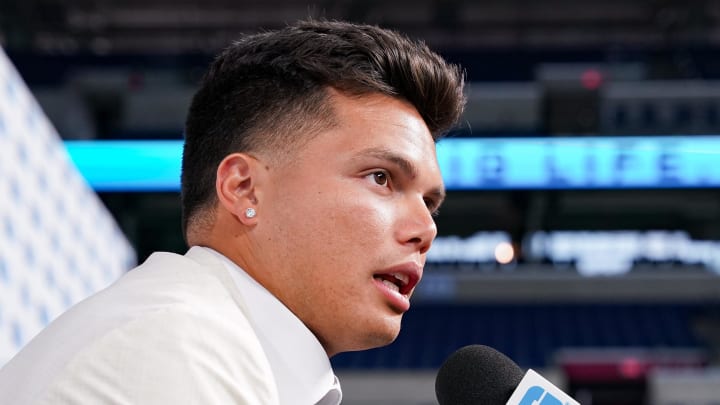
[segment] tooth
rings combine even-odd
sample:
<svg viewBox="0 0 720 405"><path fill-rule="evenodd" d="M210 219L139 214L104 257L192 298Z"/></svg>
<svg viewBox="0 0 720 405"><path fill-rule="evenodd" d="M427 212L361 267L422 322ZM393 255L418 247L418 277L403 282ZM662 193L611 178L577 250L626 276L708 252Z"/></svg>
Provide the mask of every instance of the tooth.
<svg viewBox="0 0 720 405"><path fill-rule="evenodd" d="M399 292L399 287L393 283L387 280L382 280L382 283L392 290L398 292Z"/></svg>
<svg viewBox="0 0 720 405"><path fill-rule="evenodd" d="M409 282L409 276L405 274L401 273L393 273L392 276L401 281L403 285L407 285Z"/></svg>

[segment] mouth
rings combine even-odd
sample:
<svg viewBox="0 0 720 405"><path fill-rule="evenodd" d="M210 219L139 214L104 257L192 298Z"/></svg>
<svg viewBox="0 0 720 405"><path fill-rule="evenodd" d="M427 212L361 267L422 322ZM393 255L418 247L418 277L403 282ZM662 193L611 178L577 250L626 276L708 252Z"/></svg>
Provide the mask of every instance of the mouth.
<svg viewBox="0 0 720 405"><path fill-rule="evenodd" d="M374 274L373 278L381 283L390 290L407 297L413 290L419 281L421 272L420 267L414 264L406 264L408 265L397 266L393 268Z"/></svg>

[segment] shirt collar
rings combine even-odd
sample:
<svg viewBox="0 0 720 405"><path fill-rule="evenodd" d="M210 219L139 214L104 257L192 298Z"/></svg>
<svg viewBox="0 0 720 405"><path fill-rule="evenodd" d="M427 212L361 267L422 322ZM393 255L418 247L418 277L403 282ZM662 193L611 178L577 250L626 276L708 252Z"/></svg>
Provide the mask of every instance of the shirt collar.
<svg viewBox="0 0 720 405"><path fill-rule="evenodd" d="M209 248L202 248L216 255L230 272L233 280L243 297L249 312L248 315L268 359L276 381L281 404L311 404L336 405L340 403L342 394L339 382L333 371L325 350L317 339L301 320L297 317L273 295L236 264L221 254Z"/></svg>

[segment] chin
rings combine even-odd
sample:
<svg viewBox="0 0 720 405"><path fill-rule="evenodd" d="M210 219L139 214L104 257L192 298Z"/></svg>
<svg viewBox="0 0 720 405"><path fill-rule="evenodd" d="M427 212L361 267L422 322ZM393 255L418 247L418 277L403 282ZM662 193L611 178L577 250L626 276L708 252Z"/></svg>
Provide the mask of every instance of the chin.
<svg viewBox="0 0 720 405"><path fill-rule="evenodd" d="M388 345L394 342L398 336L400 331L400 317L394 317L389 319L384 319L372 328L365 331L364 347L357 350L364 350L376 348Z"/></svg>
<svg viewBox="0 0 720 405"><path fill-rule="evenodd" d="M384 315L373 317L361 317L354 322L352 326L341 331L334 327L332 331L336 333L335 339L321 339L327 351L330 356L344 352L351 352L367 350L386 346L394 342L400 333L402 315L396 314L391 315L383 314Z"/></svg>

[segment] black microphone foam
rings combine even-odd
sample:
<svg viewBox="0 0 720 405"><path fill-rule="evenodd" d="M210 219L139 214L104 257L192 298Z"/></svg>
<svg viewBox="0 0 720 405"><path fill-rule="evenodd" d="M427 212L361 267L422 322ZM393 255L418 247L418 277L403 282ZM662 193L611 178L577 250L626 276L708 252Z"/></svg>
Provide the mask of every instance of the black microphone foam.
<svg viewBox="0 0 720 405"><path fill-rule="evenodd" d="M505 405L515 389L523 378L524 373L517 364L503 354L492 348L482 345L469 345L458 350L448 357L438 371L435 384L436 396L440 405Z"/></svg>

